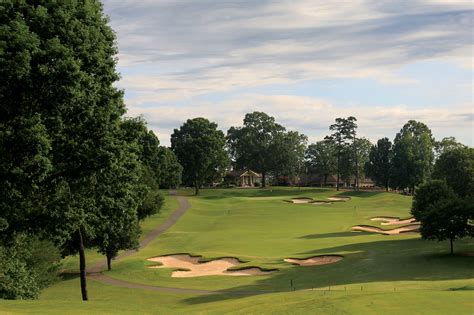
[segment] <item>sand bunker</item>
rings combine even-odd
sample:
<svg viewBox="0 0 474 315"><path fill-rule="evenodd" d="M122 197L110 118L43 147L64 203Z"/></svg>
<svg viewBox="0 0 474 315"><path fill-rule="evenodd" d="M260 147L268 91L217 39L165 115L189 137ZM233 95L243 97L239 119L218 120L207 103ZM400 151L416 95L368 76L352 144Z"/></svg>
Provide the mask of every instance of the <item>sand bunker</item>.
<svg viewBox="0 0 474 315"><path fill-rule="evenodd" d="M319 205L328 204L332 203L330 201L322 200L315 200L311 198L307 197L295 197L297 198L293 198L290 200L285 200L283 201L295 204L306 204Z"/></svg>
<svg viewBox="0 0 474 315"><path fill-rule="evenodd" d="M151 268L168 268L183 269L181 270L173 271L172 277L194 277L220 275L235 276L250 276L265 275L277 270L265 271L258 267L250 267L234 270L229 270L229 269L237 266L242 263L239 259L232 257L227 257L209 261L207 262L200 262L202 256L192 256L188 254L178 254L174 255L156 257L147 259L149 261L162 263L160 265L148 267Z"/></svg>
<svg viewBox="0 0 474 315"><path fill-rule="evenodd" d="M382 221L381 225L398 225L405 224L418 223L415 218L401 219L398 217L393 217L381 216L379 217L374 217L370 219L373 221Z"/></svg>
<svg viewBox="0 0 474 315"><path fill-rule="evenodd" d="M305 204L309 203L313 201L313 199L308 197L298 197L296 198L292 198L289 202L297 204Z"/></svg>
<svg viewBox="0 0 474 315"><path fill-rule="evenodd" d="M301 266L309 266L322 265L334 263L339 261L343 259L343 256L337 255L321 255L303 259L292 258L288 258L284 259L284 261Z"/></svg>
<svg viewBox="0 0 474 315"><path fill-rule="evenodd" d="M333 201L347 201L351 199L351 197L345 196L330 196L332 197L328 197L327 199Z"/></svg>
<svg viewBox="0 0 474 315"><path fill-rule="evenodd" d="M369 232L378 233L386 235L392 235L404 233L414 232L418 232L420 227L420 223L416 223L389 230L385 230L374 226L365 225L361 225L353 226L352 229L354 231Z"/></svg>

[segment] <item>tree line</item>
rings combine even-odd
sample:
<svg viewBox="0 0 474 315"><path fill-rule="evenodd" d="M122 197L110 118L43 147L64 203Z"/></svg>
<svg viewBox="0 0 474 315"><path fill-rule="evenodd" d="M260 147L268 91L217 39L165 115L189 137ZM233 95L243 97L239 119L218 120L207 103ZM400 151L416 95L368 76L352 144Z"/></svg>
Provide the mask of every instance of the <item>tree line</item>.
<svg viewBox="0 0 474 315"><path fill-rule="evenodd" d="M87 300L85 248L92 248L105 255L110 269L112 259L121 250L131 249L137 246L140 233L139 221L159 211L164 199L157 187L174 187L180 184L182 168L173 152L168 148L161 146L158 139L141 118L126 118L122 92L113 85L120 78L115 69L117 51L114 33L109 26L99 1L59 1L35 2L6 0L0 6L0 197L0 298L36 298L40 289L54 280L58 267L57 261L64 256L79 254L82 299Z"/></svg>
<svg viewBox="0 0 474 315"><path fill-rule="evenodd" d="M393 143L387 138L382 138L373 145L367 138L357 136L357 119L352 116L345 118L336 118L335 123L329 126L331 133L322 140L306 146L307 136L294 131L288 131L272 117L262 112L253 112L245 115L243 126L229 128L226 137L216 124L203 118L188 119L180 129L176 129L171 137L172 148L184 167L183 178L188 185L194 186L196 195L203 183L220 182L230 165L234 168L242 170L249 169L262 173L262 187L266 186L266 175L302 176L310 173L322 176L326 185L328 175L336 174L336 187L339 191L341 181L347 183L354 180L353 186L355 190L359 190L360 178L369 177L379 186L413 195L412 215L421 223L421 236L426 239L442 241L448 239L453 253L453 243L456 239L474 235L474 149L457 142L452 136L436 142L430 130L424 123L413 120L408 121L396 135ZM420 190L415 193L417 186Z"/></svg>

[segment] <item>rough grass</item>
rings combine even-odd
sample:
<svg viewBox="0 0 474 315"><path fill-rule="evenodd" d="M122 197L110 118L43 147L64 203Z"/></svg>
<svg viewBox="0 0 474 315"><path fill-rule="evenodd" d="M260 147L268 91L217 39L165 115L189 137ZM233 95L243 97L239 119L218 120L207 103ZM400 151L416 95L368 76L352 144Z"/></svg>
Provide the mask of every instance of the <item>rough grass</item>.
<svg viewBox="0 0 474 315"><path fill-rule="evenodd" d="M337 193L333 190L285 188L267 189L241 189L203 190L200 197L188 196L192 207L170 230L136 254L114 263L114 269L107 275L131 282L175 287L248 292L242 295L206 296L179 295L112 287L89 280L91 301L86 303L80 302L79 280L75 277L71 277L45 290L39 301L0 301L0 312L86 313L147 313L215 313L232 312L244 314L253 313L383 314L413 313L418 314L471 314L474 308L472 289L474 285L473 275L474 257L448 255L449 249L447 242L438 243L421 240L418 235L384 235L350 232L351 226L361 224L378 225L369 219L375 216L408 217L411 203L411 197L379 192L340 192L344 196L352 196L351 200L318 207L310 204L289 204L281 201L301 196L322 200ZM203 256L204 260L226 256L236 257L246 262L242 267L255 266L279 271L264 276L226 277L170 278L172 269L149 269L146 258L184 252ZM344 255L345 259L335 264L305 267L299 267L283 261L287 257L302 258L327 254ZM455 243L456 252L474 251L472 240L462 240ZM177 204L170 196L167 202L168 215ZM143 222L150 228L164 220ZM191 195L187 190L180 193ZM269 291L276 293L258 294Z"/></svg>

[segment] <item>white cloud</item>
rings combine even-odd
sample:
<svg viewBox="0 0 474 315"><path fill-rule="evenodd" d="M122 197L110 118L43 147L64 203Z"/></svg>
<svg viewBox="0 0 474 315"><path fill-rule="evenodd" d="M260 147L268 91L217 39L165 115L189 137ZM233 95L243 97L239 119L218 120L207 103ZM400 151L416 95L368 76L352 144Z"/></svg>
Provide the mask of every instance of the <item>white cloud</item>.
<svg viewBox="0 0 474 315"><path fill-rule="evenodd" d="M240 126L245 114L254 111L262 111L275 117L277 121L289 129L305 133L311 140L319 140L329 133L328 126L333 123L336 117L346 117L351 115L357 117L360 135L367 137L373 141L383 137L388 137L393 139L395 135L408 120L413 119L424 122L430 127L437 138L442 138L448 136L455 136L464 143L472 145L472 137L466 136L472 133L472 118L473 112L470 104L453 106L448 108L427 107L423 109L414 109L403 105L390 107L384 106L371 107L367 106L353 106L346 108L335 107L328 101L308 97L285 95L276 95L268 96L252 94L248 94L218 104L212 103L203 103L185 106L130 107L128 115L133 116L143 114L150 126L158 135L163 144L169 145L169 138L174 128L177 128L189 118L204 117L217 123L225 133L230 126Z"/></svg>
<svg viewBox="0 0 474 315"><path fill-rule="evenodd" d="M410 1L398 2L367 0L335 1L315 0L291 1L247 0L219 2L209 0L197 1L115 1L109 0L104 2L106 11L111 17L111 24L117 32L120 51L119 66L133 72L135 67L157 69L158 73L148 74L147 82L162 91L163 100L185 98L215 90L225 91L237 88L321 78L372 77L388 84L410 83L410 78L387 79L401 65L431 58L465 59L469 55L472 41L472 3L468 1ZM127 74L120 85L126 88L137 87L143 72L136 77ZM141 85L143 91L147 85Z"/></svg>
<svg viewBox="0 0 474 315"><path fill-rule="evenodd" d="M215 121L224 129L241 122L244 114L258 109L273 115L286 126L304 132L313 139L324 136L335 117L354 115L359 118L360 132L373 139L385 136L392 137L408 119L417 119L427 123L438 137L453 135L472 145L472 111L469 104L446 103L444 108L437 106L412 108L410 104L391 107L385 105L340 107L332 105L331 101L294 95L267 95L251 94L261 86L293 84L318 79L372 78L386 85L417 86L422 83L410 77L402 76L398 70L403 66L426 60L453 61L467 69L472 69L472 42L473 10L471 0L420 0L398 1L362 0L236 0L232 1L196 0L104 0L105 12L111 16L111 25L117 33L119 49L119 66L124 78L117 84L127 91L127 103L130 115L143 114L164 143L168 145L170 132L187 118L203 116ZM233 93L223 97L221 102L202 102L196 97L216 92ZM194 105L173 106L171 102ZM472 87L472 82L466 82L466 86Z"/></svg>

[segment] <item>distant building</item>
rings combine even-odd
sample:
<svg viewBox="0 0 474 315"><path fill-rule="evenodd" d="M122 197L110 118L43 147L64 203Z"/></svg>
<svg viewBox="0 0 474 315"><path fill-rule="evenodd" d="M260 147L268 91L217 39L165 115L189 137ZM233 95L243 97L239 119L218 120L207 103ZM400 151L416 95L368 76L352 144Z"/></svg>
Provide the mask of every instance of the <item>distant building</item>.
<svg viewBox="0 0 474 315"><path fill-rule="evenodd" d="M251 170L241 171L235 170L227 173L225 177L224 181L230 184L242 187L252 187L259 186L261 183L261 179L262 175Z"/></svg>
<svg viewBox="0 0 474 315"><path fill-rule="evenodd" d="M250 170L246 171L240 175L240 186L243 187L254 187L256 183L260 183L261 175L262 174L259 174Z"/></svg>

